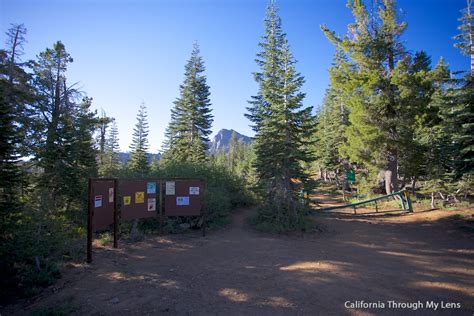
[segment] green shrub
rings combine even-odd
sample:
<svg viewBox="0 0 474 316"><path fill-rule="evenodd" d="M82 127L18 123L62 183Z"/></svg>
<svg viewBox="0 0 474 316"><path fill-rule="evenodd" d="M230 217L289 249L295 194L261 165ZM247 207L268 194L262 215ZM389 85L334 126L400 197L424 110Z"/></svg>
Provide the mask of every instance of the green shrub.
<svg viewBox="0 0 474 316"><path fill-rule="evenodd" d="M34 262L27 262L17 265L17 274L16 278L18 282L18 286L23 296L30 296L35 295L40 292L41 288L49 286L55 283L57 279L61 278L61 274L57 262L60 259L54 258L48 260L43 258L40 264L41 270L38 270Z"/></svg>
<svg viewBox="0 0 474 316"><path fill-rule="evenodd" d="M73 304L73 299L74 298L70 297L65 300L61 302L57 302L53 305L55 306L45 307L41 307L34 309L31 313L32 316L62 316L69 315L79 310L79 306L74 303Z"/></svg>
<svg viewBox="0 0 474 316"><path fill-rule="evenodd" d="M254 225L256 229L263 232L278 233L292 232L296 231L309 232L314 229L314 223L308 216L308 209L306 206L298 204L294 213L288 211L287 207L280 203L274 203L270 204L265 204L260 207L259 208L256 216L250 219L250 223Z"/></svg>
<svg viewBox="0 0 474 316"><path fill-rule="evenodd" d="M113 240L113 234L109 231L104 231L106 232L102 232L97 235L96 240L100 245L105 245L109 243Z"/></svg>

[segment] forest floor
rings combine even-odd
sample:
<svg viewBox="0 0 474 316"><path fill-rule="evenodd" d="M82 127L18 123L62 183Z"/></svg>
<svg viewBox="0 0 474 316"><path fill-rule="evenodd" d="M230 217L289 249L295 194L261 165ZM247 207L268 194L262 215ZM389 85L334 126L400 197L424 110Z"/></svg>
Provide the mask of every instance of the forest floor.
<svg viewBox="0 0 474 316"><path fill-rule="evenodd" d="M198 231L164 237L150 236L139 242L121 242L117 250L108 245L95 245L92 264L70 264L63 270L63 278L36 298L0 309L0 315L60 313L78 315L152 315L156 314L171 315L369 315L382 314L405 315L413 309L389 308L388 301L403 303L421 302L424 306L415 311L419 315L474 315L474 209L425 211L419 210L412 214L382 213L375 216L344 214L319 214L313 217L321 231L307 234L272 235L255 232L245 220L254 213L254 209L243 209L234 213L232 224L224 229L211 232L203 238ZM344 302L362 301L373 303L383 303L385 308L347 309ZM334 193L322 193L313 197L322 206L342 203ZM429 301L441 304L436 311L426 306ZM459 303L461 308L446 308L447 303Z"/></svg>

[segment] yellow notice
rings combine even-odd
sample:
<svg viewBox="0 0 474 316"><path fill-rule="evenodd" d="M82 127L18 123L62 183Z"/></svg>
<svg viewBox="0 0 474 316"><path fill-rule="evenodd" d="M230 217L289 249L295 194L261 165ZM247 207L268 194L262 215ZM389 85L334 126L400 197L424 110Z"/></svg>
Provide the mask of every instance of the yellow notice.
<svg viewBox="0 0 474 316"><path fill-rule="evenodd" d="M145 203L144 202L144 192L135 192L135 204Z"/></svg>
<svg viewBox="0 0 474 316"><path fill-rule="evenodd" d="M123 200L124 205L130 205L131 203L131 196L125 196L124 195Z"/></svg>

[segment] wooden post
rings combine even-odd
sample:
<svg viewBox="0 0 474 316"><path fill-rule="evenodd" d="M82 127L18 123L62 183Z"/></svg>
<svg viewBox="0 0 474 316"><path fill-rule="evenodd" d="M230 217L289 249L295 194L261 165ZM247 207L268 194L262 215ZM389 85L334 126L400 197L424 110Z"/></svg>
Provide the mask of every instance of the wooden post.
<svg viewBox="0 0 474 316"><path fill-rule="evenodd" d="M207 195L206 184L206 179L202 180L203 186L202 205L202 216L203 220L202 227L202 232L203 238L206 234L207 217L206 200Z"/></svg>
<svg viewBox="0 0 474 316"><path fill-rule="evenodd" d="M342 192L343 200L345 203L346 199L345 194L346 180L343 180L342 185Z"/></svg>
<svg viewBox="0 0 474 316"><path fill-rule="evenodd" d="M92 189L92 180L90 177L88 180L88 204L87 235L87 263L91 263L92 261L92 232L93 228L92 207L92 198L93 194Z"/></svg>
<svg viewBox="0 0 474 316"><path fill-rule="evenodd" d="M163 180L159 180L159 203L160 229L160 236L163 236L164 215L163 208Z"/></svg>
<svg viewBox="0 0 474 316"><path fill-rule="evenodd" d="M358 214L356 212L356 206L354 205L353 204L354 214Z"/></svg>
<svg viewBox="0 0 474 316"><path fill-rule="evenodd" d="M114 233L114 243L113 247L116 248L118 248L118 210L117 206L118 206L117 200L118 194L118 180L116 179L114 179Z"/></svg>

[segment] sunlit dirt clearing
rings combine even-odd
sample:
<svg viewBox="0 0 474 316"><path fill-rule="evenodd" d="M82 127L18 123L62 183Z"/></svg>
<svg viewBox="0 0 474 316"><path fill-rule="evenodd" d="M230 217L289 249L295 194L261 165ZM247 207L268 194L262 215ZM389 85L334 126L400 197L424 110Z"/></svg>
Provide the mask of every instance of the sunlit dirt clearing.
<svg viewBox="0 0 474 316"><path fill-rule="evenodd" d="M70 306L76 315L128 314L201 315L370 315L381 314L381 309L347 309L344 305L346 301L385 302L391 300L402 302L427 301L460 302L463 308L438 310L436 314L471 315L474 308L474 240L472 230L462 229L465 219L474 214L473 210L421 212L407 215L401 214L390 216L362 216L325 214L313 217L322 232L310 234L294 234L278 236L255 232L246 223L245 219L253 214L252 209L237 211L230 227L210 233L204 239L198 232L161 237L148 236L144 241L132 243L121 242L118 250L108 245L94 249L94 262L90 265L72 264L65 268L63 279L37 298L0 309L2 315L23 314L47 308ZM389 314L406 314L408 310L382 310ZM420 309L416 313L430 315L434 310Z"/></svg>

